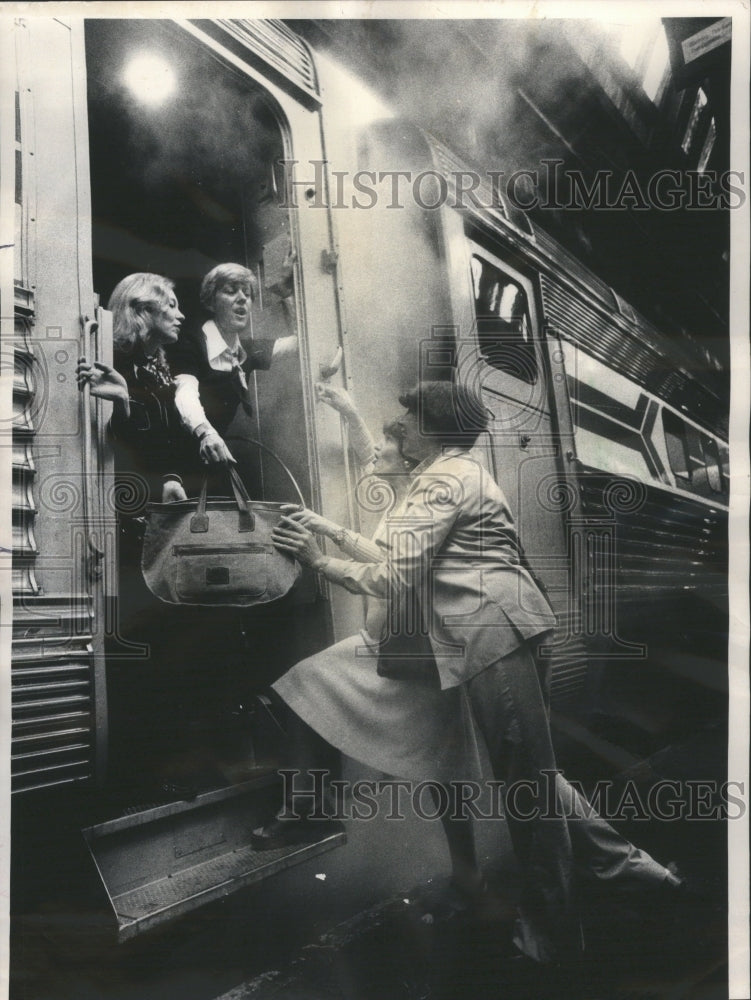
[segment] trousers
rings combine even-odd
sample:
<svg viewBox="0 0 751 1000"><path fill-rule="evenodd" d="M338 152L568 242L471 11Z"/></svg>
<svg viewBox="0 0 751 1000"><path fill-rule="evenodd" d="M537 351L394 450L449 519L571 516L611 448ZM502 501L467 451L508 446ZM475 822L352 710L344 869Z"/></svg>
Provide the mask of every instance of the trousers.
<svg viewBox="0 0 751 1000"><path fill-rule="evenodd" d="M526 643L465 682L471 708L487 748L494 778L506 785L506 817L515 854L523 872L523 889L514 941L523 954L543 962L581 951L583 944L576 897L577 875L605 881L659 883L668 876L668 870L619 834L557 770L546 703L532 652Z"/></svg>

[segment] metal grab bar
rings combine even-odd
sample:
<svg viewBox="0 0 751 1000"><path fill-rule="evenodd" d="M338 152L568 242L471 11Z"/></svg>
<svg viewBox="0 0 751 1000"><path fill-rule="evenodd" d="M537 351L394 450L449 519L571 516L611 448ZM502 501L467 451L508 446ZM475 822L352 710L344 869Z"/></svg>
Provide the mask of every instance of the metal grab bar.
<svg viewBox="0 0 751 1000"><path fill-rule="evenodd" d="M94 476L92 454L91 407L91 389L89 383L85 382L82 389L83 455L83 476L82 493L84 528L86 539L87 551L84 555L86 574L89 584L100 579L103 571L102 564L105 554L94 536L92 509L91 488ZM98 320L93 320L86 316L81 317L82 335L81 354L89 360L98 361L98 343L97 336L99 328Z"/></svg>

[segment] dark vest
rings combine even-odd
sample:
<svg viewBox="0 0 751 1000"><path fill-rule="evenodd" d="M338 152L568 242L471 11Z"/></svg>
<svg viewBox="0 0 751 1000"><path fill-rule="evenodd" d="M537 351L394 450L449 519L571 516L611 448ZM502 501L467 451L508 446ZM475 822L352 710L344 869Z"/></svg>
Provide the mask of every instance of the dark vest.
<svg viewBox="0 0 751 1000"><path fill-rule="evenodd" d="M195 376L198 380L200 400L208 420L223 438L240 405L250 415L252 411L250 391L247 387L247 378L253 370L267 370L271 364L274 341L268 339L242 344L248 356L241 366L246 378L245 386L239 371L217 371L211 367L207 353L206 338L201 328L181 331L178 342L168 348L167 355L172 375L187 374Z"/></svg>

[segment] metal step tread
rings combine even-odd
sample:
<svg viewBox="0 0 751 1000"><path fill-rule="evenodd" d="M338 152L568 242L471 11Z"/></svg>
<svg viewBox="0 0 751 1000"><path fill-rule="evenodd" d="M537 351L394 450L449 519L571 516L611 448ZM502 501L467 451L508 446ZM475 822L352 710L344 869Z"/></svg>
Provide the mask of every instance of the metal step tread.
<svg viewBox="0 0 751 1000"><path fill-rule="evenodd" d="M327 824L328 833L318 839L273 850L258 851L249 846L231 851L112 898L119 925L118 938L123 941L167 919L190 911L213 900L222 898L228 894L344 844L347 836L343 830L332 832Z"/></svg>
<svg viewBox="0 0 751 1000"><path fill-rule="evenodd" d="M109 901L120 943L276 873L346 843L344 828L327 823L305 829L305 837L283 848L254 850L251 831L265 822L279 807L281 793L277 775L269 771L242 783L212 789L189 800L174 801L111 819L82 831Z"/></svg>

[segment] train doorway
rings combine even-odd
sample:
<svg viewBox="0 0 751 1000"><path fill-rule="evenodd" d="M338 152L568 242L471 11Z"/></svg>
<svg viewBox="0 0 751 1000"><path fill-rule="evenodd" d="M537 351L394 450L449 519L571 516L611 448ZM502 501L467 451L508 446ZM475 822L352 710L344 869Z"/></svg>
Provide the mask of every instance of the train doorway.
<svg viewBox="0 0 751 1000"><path fill-rule="evenodd" d="M548 375L541 330L531 283L486 247L470 240L468 244L476 340L469 358L480 356L465 377L479 379L485 404L492 415L490 430L491 468L508 499L528 555L541 577L548 581L551 598L560 617L568 612L566 548L562 512L554 497L561 481L559 443L553 431Z"/></svg>
<svg viewBox="0 0 751 1000"><path fill-rule="evenodd" d="M117 282L132 272L151 272L172 278L187 328L199 326L208 318L198 302L201 278L218 263L241 263L256 275L259 293L252 307L253 339L299 335L299 304L294 277L294 235L288 210L283 208L278 161L288 154L292 138L268 96L257 83L227 64L176 25L158 21L89 20L86 25L94 287L104 305ZM109 782L129 806L189 796L238 779L268 763L258 744L259 719L254 714L257 694L293 663L325 644L325 619L317 590L309 583L287 599L255 609L181 607L158 603L143 589L136 543L125 540L121 517L118 537L120 560L117 594L111 595L113 628L108 643L107 674L110 738ZM225 436L253 499L295 500L284 474L249 441L261 440L287 462L306 496L310 497L311 479L299 360L293 356L251 381L252 415L240 407ZM140 511L129 510L129 530Z"/></svg>

